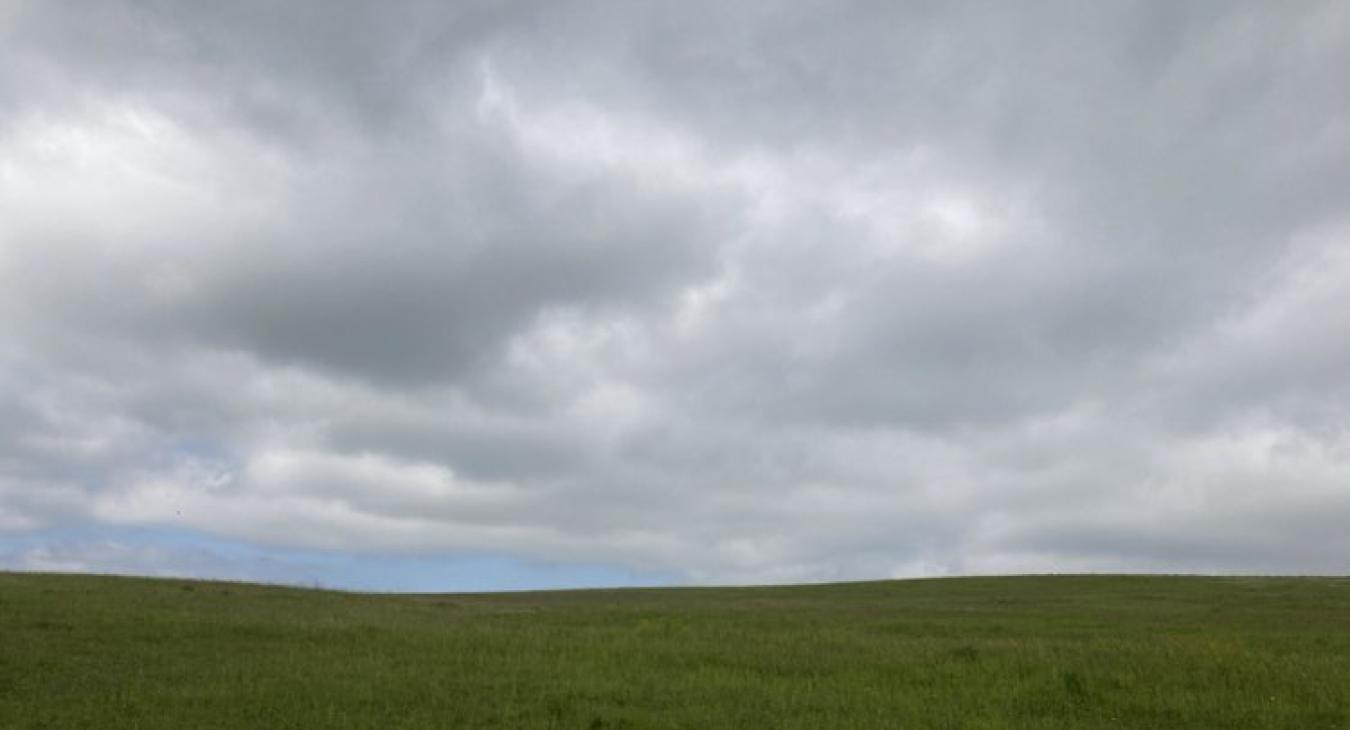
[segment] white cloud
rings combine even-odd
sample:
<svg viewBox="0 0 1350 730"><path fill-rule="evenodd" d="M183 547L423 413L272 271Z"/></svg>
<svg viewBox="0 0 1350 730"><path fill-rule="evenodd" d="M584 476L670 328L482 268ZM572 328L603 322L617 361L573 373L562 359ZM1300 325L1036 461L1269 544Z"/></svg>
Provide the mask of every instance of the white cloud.
<svg viewBox="0 0 1350 730"><path fill-rule="evenodd" d="M1068 16L1046 9L784 5L705 9L578 3L476 7L397 3L372 11L296 3L252 13L230 6L149 11L139 2L113 3L92 14L60 2L8 7L0 32L0 516L7 534L113 525L203 532L279 550L310 547L362 555L468 553L607 564L713 582L803 580L1015 570L1334 571L1346 509L1347 260L1343 190L1350 186L1350 99L1336 70L1350 63L1342 10L1329 3L1277 10L1258 5L1095 8ZM83 548L51 545L9 561L79 569ZM127 554L120 564L152 572L163 556ZM315 12L324 15L326 33L305 33Z"/></svg>

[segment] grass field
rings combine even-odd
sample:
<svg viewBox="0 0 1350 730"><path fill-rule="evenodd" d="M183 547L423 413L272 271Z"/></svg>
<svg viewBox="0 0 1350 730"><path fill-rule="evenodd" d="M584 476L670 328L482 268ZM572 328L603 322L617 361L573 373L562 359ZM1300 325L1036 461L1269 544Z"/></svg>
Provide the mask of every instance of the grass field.
<svg viewBox="0 0 1350 730"><path fill-rule="evenodd" d="M1350 728L1350 579L1260 579L1172 577L1035 577L950 579L751 589L651 589L467 595L366 595L225 583L0 573L0 728L710 728Z"/></svg>

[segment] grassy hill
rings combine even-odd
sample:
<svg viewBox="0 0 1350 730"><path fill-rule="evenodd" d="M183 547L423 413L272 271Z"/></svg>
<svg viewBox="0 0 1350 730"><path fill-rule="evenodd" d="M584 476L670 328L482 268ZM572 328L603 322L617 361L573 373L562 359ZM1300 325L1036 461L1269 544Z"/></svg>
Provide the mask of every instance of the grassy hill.
<svg viewBox="0 0 1350 730"><path fill-rule="evenodd" d="M1350 579L1274 579L1163 577L1037 577L950 579L747 589L650 589L468 595L367 595L226 583L0 573L0 728L583 728L1298 728L1350 728Z"/></svg>

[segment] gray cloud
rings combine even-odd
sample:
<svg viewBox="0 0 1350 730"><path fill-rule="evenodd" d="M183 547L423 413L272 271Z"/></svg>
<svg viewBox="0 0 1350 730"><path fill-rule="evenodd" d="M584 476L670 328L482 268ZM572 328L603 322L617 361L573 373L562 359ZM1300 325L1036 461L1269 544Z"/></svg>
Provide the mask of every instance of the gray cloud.
<svg viewBox="0 0 1350 730"><path fill-rule="evenodd" d="M89 10L62 3L15 3L0 14L0 531L115 525L197 530L270 548L314 548L368 555L484 554L605 564L705 581L763 581L1014 570L1333 571L1347 506L1350 339L1346 335L1350 98L1336 70L1350 65L1350 18L1339 4L1174 3L997 8L982 4L744 3L734 7L625 3L232 4L221 8L125 1Z"/></svg>

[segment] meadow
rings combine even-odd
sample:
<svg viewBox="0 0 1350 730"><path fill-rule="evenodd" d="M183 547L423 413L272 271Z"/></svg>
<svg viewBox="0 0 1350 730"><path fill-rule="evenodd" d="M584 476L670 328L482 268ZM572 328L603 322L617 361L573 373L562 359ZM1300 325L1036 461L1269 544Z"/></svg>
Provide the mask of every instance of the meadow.
<svg viewBox="0 0 1350 730"><path fill-rule="evenodd" d="M0 728L119 728L188 730L214 728L688 728L693 729L956 728L1350 728L1350 579L1080 576L941 579L762 588L673 588L493 594L375 595L242 584L89 576L0 573Z"/></svg>

